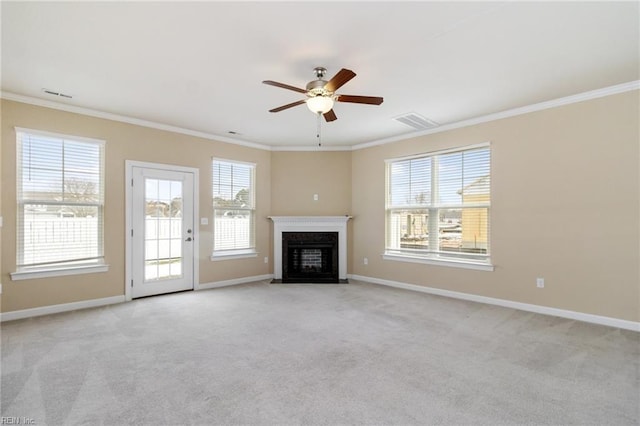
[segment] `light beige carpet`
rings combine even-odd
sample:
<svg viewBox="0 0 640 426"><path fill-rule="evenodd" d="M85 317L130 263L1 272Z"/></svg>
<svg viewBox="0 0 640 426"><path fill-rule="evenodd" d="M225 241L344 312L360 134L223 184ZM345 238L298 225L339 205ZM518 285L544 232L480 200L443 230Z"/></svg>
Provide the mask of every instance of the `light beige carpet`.
<svg viewBox="0 0 640 426"><path fill-rule="evenodd" d="M84 424L88 425L327 424L438 424L461 425L562 424L639 425L640 333L352 281L349 285L300 285L259 283L149 298L112 306L4 323L2 327L1 416L31 417L37 425Z"/></svg>

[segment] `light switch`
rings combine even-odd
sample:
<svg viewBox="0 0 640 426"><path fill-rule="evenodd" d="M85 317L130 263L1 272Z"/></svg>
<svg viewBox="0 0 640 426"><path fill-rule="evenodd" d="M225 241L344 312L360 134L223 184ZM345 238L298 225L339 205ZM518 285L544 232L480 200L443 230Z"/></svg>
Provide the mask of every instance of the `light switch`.
<svg viewBox="0 0 640 426"><path fill-rule="evenodd" d="M313 197L314 201L318 201L319 197L318 194L314 194Z"/></svg>
<svg viewBox="0 0 640 426"><path fill-rule="evenodd" d="M206 217L202 217L200 220L200 224L203 225L208 225L208 218Z"/></svg>

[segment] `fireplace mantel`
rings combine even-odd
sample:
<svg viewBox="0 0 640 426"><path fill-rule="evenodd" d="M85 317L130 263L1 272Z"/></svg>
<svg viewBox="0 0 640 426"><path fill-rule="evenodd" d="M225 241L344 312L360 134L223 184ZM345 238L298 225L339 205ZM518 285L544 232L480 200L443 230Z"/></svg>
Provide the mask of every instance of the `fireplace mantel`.
<svg viewBox="0 0 640 426"><path fill-rule="evenodd" d="M351 216L268 216L274 223L274 253L273 257L274 265L274 278L278 280L282 278L282 232L338 232L338 255L339 277L342 281L347 279L347 223Z"/></svg>

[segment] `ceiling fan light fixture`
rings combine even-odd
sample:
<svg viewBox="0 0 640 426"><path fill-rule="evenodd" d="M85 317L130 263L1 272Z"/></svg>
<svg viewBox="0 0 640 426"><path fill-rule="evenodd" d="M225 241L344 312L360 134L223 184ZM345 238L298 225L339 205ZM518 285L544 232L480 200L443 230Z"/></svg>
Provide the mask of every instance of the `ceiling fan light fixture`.
<svg viewBox="0 0 640 426"><path fill-rule="evenodd" d="M335 92L357 75L351 70L343 68L328 81L323 79L327 70L319 66L314 69L317 79L307 83L306 90L301 88L285 84L270 80L265 80L261 83L305 94L306 98L275 108L268 110L272 113L279 112L306 103L309 110L315 114L324 116L325 121L330 122L335 121L337 117L333 110L334 102L340 102L375 105L380 105L383 101L383 97L344 95L337 94Z"/></svg>
<svg viewBox="0 0 640 426"><path fill-rule="evenodd" d="M306 101L307 106L312 112L324 114L332 109L334 104L334 101L332 97L319 95L317 96L309 97Z"/></svg>

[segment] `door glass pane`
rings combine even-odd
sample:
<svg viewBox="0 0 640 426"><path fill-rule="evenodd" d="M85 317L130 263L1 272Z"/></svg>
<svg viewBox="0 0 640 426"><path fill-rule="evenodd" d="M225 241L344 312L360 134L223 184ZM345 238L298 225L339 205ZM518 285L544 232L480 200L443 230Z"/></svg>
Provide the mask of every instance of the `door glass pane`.
<svg viewBox="0 0 640 426"><path fill-rule="evenodd" d="M182 182L178 181L158 179L145 179L145 252L144 256L145 262L145 281L149 281L178 278L182 277L182 245L183 241L182 222Z"/></svg>

